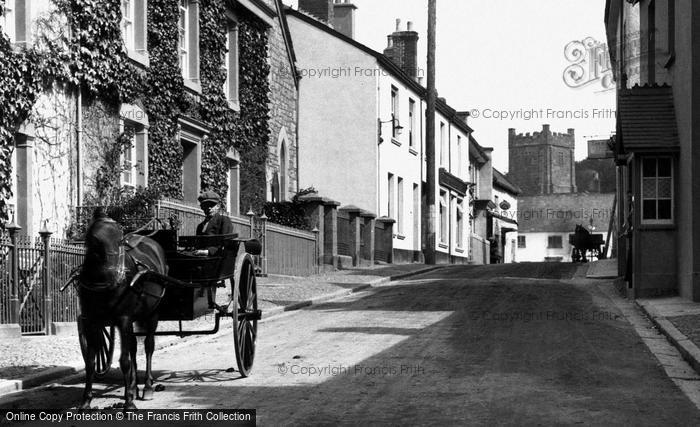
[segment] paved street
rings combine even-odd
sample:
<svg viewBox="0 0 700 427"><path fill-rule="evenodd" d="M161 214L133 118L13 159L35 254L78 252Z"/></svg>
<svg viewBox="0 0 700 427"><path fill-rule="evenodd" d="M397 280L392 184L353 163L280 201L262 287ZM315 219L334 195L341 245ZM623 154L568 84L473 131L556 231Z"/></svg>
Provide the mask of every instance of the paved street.
<svg viewBox="0 0 700 427"><path fill-rule="evenodd" d="M451 267L401 282L396 282L262 323L259 328L258 352L253 377L242 379L228 369L235 365L230 334L201 339L156 353L154 363L160 383L166 387L150 402L137 401L140 408L256 408L260 425L349 423L436 424L572 424L699 425L700 413L668 377L632 327L608 297L593 284L584 280L571 280L576 268L569 264L522 264L505 266ZM0 408L71 407L79 402L83 384L77 382L0 399ZM122 395L121 379L115 370L99 388L93 404L104 408L118 402Z"/></svg>

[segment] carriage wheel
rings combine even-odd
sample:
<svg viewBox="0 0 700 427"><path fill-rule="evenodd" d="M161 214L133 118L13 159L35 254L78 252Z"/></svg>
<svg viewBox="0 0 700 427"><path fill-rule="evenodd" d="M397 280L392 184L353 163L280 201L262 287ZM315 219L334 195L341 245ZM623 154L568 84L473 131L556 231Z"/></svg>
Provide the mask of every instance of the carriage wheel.
<svg viewBox="0 0 700 427"><path fill-rule="evenodd" d="M238 276L235 281L232 295L233 303L233 326L235 351L239 372L244 377L249 376L253 365L255 353L255 345L257 334L257 322L261 315L258 311L256 279L252 258L247 255L242 260Z"/></svg>
<svg viewBox="0 0 700 427"><path fill-rule="evenodd" d="M102 378L109 372L111 365L113 356L114 346L115 326L105 327L100 328L100 335L99 346L95 358L95 376L98 380ZM82 317L79 317L78 322L79 336L81 351L85 361L87 358L87 339L84 332L84 328L82 322Z"/></svg>

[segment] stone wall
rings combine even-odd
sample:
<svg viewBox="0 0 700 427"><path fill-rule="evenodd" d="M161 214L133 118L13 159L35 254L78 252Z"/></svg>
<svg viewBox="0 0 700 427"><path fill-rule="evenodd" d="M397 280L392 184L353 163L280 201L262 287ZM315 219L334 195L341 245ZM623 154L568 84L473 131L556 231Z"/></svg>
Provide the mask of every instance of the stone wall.
<svg viewBox="0 0 700 427"><path fill-rule="evenodd" d="M269 149L267 164L267 199L272 201L272 184L276 172L279 176L280 186L286 181L285 189L279 189L282 200L289 200L298 190L297 139L297 108L298 92L294 78L294 71L292 67L279 18L275 17L275 24L269 31L270 88L270 117L269 124L270 128ZM280 160L280 153L283 141L286 147L286 180L282 179ZM276 9L275 0L265 0L271 8Z"/></svg>
<svg viewBox="0 0 700 427"><path fill-rule="evenodd" d="M531 195L576 192L574 151L575 145L575 135L573 129L569 129L567 133L552 133L548 124L543 126L542 132L516 134L514 129L509 129L509 178L523 190L523 195Z"/></svg>

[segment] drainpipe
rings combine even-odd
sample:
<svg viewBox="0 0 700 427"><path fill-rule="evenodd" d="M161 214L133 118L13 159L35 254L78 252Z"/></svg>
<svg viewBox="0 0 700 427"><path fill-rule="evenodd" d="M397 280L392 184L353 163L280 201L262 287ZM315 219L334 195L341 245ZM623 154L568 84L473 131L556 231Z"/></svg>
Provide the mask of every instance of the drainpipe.
<svg viewBox="0 0 700 427"><path fill-rule="evenodd" d="M77 181L77 206L81 206L83 201L82 154L82 137L83 133L82 112L82 91L79 86L77 90L76 105L77 124L76 127L76 143L77 147L76 151L77 163L76 161Z"/></svg>

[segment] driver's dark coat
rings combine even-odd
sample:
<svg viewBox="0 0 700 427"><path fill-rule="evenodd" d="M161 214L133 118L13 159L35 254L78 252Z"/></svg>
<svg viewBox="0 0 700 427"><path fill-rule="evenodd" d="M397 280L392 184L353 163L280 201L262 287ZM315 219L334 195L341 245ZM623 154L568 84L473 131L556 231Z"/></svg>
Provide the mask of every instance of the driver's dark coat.
<svg viewBox="0 0 700 427"><path fill-rule="evenodd" d="M216 213L210 218L206 219L196 227L196 235L216 235L233 234L233 226L231 221L227 216ZM213 255L218 251L219 247L211 247L206 249L208 249L209 255Z"/></svg>

